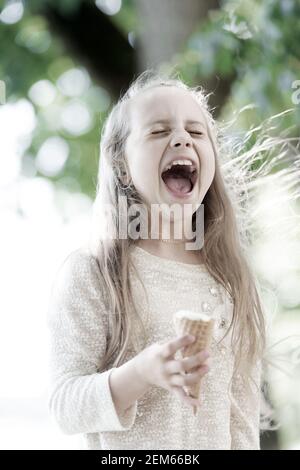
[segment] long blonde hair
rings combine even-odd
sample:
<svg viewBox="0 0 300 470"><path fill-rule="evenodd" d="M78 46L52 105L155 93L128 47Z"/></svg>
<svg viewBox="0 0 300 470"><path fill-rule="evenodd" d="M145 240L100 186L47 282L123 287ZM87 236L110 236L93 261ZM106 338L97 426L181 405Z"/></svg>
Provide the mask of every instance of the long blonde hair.
<svg viewBox="0 0 300 470"><path fill-rule="evenodd" d="M148 89L159 86L176 86L189 92L200 105L206 119L210 140L215 154L215 174L211 185L203 201L205 212L204 232L205 242L202 250L203 260L210 274L221 284L231 297L233 304L233 318L227 333L232 329L232 347L235 352L235 374L239 372L243 376L245 383L249 387L252 369L263 356L266 345L266 331L264 314L257 288L257 283L247 260L247 247L249 243L249 232L244 222L247 218L243 202L246 198L245 189L240 193L240 182L233 178L234 174L232 165L228 159L223 161L226 149L222 142L222 136L208 106L208 96L201 87L190 87L177 77L167 76L152 70L146 70L133 81L128 89L112 109L102 128L97 193L94 204L94 220L91 241L92 253L96 257L103 280L102 288L107 302L109 330L109 340L107 350L101 366L103 370L111 364L117 366L121 364L132 338L134 320L138 320L143 328L133 297L129 274L130 262L129 250L134 241L130 238L107 237L108 232L117 234L119 229L119 199L120 195L126 198L128 208L133 204L143 202L132 183L125 157L125 142L130 133L130 126L128 118L128 104L132 98ZM236 158L234 166L242 168L242 159ZM116 210L107 212L107 205ZM248 165L244 174L250 169Z"/></svg>

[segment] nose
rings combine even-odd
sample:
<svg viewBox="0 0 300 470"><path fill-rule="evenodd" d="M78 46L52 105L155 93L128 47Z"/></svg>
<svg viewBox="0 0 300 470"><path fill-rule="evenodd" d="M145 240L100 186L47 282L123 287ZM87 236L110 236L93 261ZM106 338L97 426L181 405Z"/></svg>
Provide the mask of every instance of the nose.
<svg viewBox="0 0 300 470"><path fill-rule="evenodd" d="M173 136L170 143L171 147L188 147L188 148L192 146L192 140L190 134L186 132L180 132L182 133L177 133L177 134Z"/></svg>

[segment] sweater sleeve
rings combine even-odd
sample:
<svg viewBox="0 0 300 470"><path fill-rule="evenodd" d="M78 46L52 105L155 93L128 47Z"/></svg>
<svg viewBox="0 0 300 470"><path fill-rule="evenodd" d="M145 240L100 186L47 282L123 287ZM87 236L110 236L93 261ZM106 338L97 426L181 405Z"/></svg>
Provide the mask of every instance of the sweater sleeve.
<svg viewBox="0 0 300 470"><path fill-rule="evenodd" d="M231 440L231 450L260 450L260 417L261 377L262 365L260 360L254 367L252 377L255 382L255 386L251 381L251 388L253 393L249 394L241 377L238 373L233 379L231 391L231 418L230 422Z"/></svg>
<svg viewBox="0 0 300 470"><path fill-rule="evenodd" d="M77 250L69 255L60 268L53 284L47 318L47 325L49 333L50 353L49 367L50 373L50 385L48 395L48 407L51 415L64 434L90 433L108 431L126 431L132 427L136 417L137 401L120 416L117 411L112 398L109 382L109 377L113 368L101 372L101 362L106 350L107 334L107 314L101 294L100 279L97 261L88 253Z"/></svg>

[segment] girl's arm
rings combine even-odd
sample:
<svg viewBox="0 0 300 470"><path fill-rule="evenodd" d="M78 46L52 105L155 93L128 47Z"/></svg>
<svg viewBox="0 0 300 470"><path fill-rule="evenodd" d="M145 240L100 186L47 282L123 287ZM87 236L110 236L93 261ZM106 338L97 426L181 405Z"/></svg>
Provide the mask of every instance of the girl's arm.
<svg viewBox="0 0 300 470"><path fill-rule="evenodd" d="M52 416L65 434L88 433L107 431L127 430L131 428L135 420L138 402L130 397L131 405L123 412L119 412L113 401L109 380L113 368L100 373L98 371L106 349L107 325L106 311L99 291L100 283L98 268L96 261L87 253L77 250L69 255L60 269L57 277L53 286L47 320L50 336L50 385L48 405ZM124 365L124 370L128 370L128 366ZM141 394L146 389L140 389Z"/></svg>
<svg viewBox="0 0 300 470"><path fill-rule="evenodd" d="M137 371L135 363L137 358L135 357L117 368L114 368L109 378L110 388L115 406L119 414L125 413L128 409L134 405L134 402L144 395L151 387L151 385L142 380Z"/></svg>
<svg viewBox="0 0 300 470"><path fill-rule="evenodd" d="M252 376L257 386L256 388L251 381L251 389L253 390L253 394L249 395L241 378L239 375L233 379L233 382L231 392L232 398L230 431L231 429L231 450L260 450L260 402L261 395L260 388L261 382L262 364L260 360L259 362L255 367Z"/></svg>

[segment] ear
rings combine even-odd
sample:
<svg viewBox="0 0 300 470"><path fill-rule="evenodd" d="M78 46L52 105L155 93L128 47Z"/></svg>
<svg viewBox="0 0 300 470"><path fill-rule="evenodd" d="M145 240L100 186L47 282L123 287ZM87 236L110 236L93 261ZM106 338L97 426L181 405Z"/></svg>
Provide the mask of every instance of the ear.
<svg viewBox="0 0 300 470"><path fill-rule="evenodd" d="M120 170L121 174L120 179L124 185L129 185L129 184L131 181L130 172L128 166L127 161L125 160L122 165Z"/></svg>
<svg viewBox="0 0 300 470"><path fill-rule="evenodd" d="M123 173L122 174L120 178L120 179L124 185L129 185L129 184L131 180L127 174Z"/></svg>

